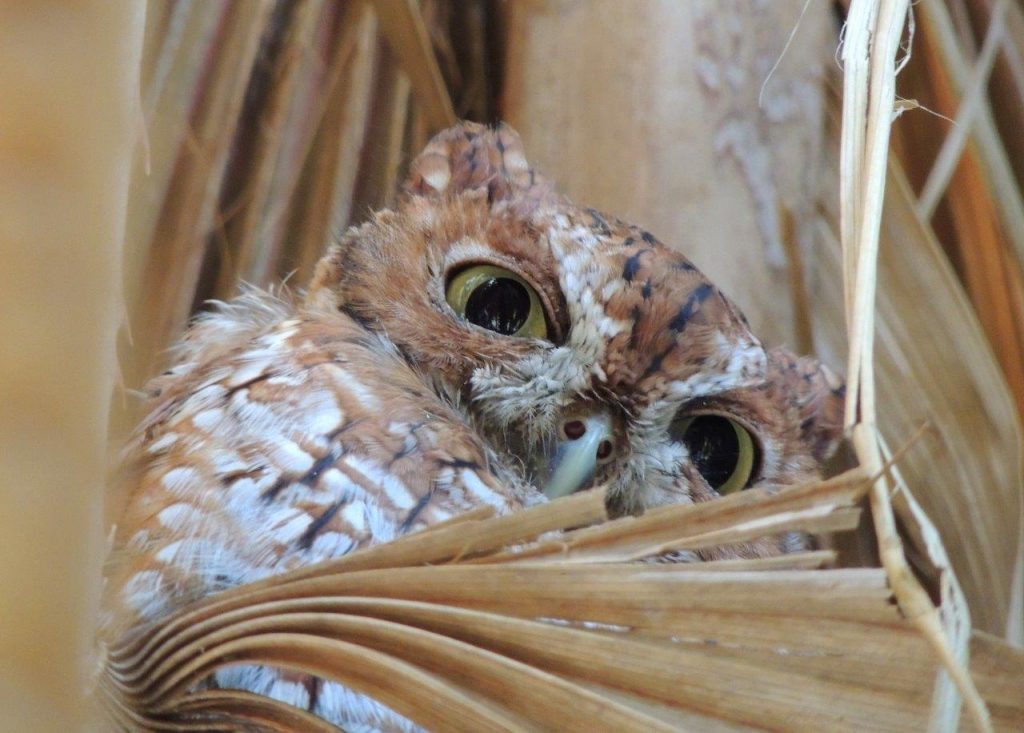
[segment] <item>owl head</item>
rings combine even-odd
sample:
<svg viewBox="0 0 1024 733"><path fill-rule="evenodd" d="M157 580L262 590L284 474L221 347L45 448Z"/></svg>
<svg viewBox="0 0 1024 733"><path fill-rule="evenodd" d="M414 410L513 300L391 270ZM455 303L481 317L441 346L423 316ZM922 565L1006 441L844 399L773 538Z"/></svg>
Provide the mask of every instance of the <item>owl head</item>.
<svg viewBox="0 0 1024 733"><path fill-rule="evenodd" d="M508 471L552 497L600 482L606 484L609 509L631 514L662 503L703 500L753 486L779 486L813 476L841 436L842 385L816 361L761 347L738 308L683 255L661 243L649 232L589 208L574 206L528 165L519 136L505 125L492 129L467 122L439 134L414 161L395 206L350 230L320 263L306 300L308 307L341 311L397 346L404 358L485 437L491 455Z"/></svg>

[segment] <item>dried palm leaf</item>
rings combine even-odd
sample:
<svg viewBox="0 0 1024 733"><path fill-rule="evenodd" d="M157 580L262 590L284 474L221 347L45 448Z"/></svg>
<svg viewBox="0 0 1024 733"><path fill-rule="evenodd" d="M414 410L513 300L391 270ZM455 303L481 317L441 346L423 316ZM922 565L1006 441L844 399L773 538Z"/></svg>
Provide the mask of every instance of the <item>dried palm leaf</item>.
<svg viewBox="0 0 1024 733"><path fill-rule="evenodd" d="M1024 413L1024 280L1020 264L1024 261L1024 198L1003 141L998 131L986 91L1006 30L1011 3L1001 1L994 6L977 59L972 64L957 41L952 19L942 3L928 3L920 9L920 32L914 44L928 61L926 68L911 68L902 91L945 117L955 117L953 124L941 117L921 115L906 118L897 125L897 149L919 194L918 211L926 221L936 214L936 230L958 268L1015 397L1019 412ZM1002 106L1008 109L1021 108L1024 98L1019 93Z"/></svg>
<svg viewBox="0 0 1024 733"><path fill-rule="evenodd" d="M0 190L0 284L2 356L0 360L0 445L4 474L0 489L0 526L3 550L0 566L0 701L5 727L14 730L56 730L80 728L85 714L81 692L85 684L103 542L100 521L109 397L116 379L114 341L120 314L120 252L134 133L138 128L138 73L144 15L141 6L124 3L71 4L58 7L6 3L0 10L0 92L5 100L0 127L0 155L4 172Z"/></svg>
<svg viewBox="0 0 1024 733"><path fill-rule="evenodd" d="M420 100L427 124L434 129L441 129L452 125L456 120L451 100L432 47L427 27L418 3L413 0L373 0L382 24L382 31L399 59L403 70L409 75L411 84Z"/></svg>
<svg viewBox="0 0 1024 733"><path fill-rule="evenodd" d="M872 481L857 470L824 483L703 505L667 507L638 518L603 521L600 489L507 517L466 519L333 561L220 594L181 613L131 644L111 651L105 683L116 715L152 731L172 719L189 730L242 723L241 715L223 703L223 691L189 691L218 666L256 661L315 673L375 694L400 712L427 726L455 730L511 730L525 727L579 730L660 730L686 723L721 721L730 730L752 726L887 730L920 728L928 718L930 681L937 665L925 642L893 604L884 571L874 569L817 569L831 559L830 553L807 553L775 558L690 565L635 563L640 546L655 554L671 548L743 541L766 530L851 527L856 505ZM286 706L264 701L259 708L241 704L245 716L274 730L292 730L273 721L286 715ZM1024 718L1022 701L1011 701L991 674L986 679L1008 726ZM986 665L1022 663L1006 646L986 639ZM549 557L552 546L562 547L561 556ZM601 553L579 554L596 546Z"/></svg>

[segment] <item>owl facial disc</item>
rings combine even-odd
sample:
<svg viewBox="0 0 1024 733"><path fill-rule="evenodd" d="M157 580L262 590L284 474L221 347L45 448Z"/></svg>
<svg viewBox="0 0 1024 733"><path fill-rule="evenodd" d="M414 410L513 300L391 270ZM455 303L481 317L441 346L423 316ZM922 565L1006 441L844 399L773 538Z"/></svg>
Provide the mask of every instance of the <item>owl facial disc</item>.
<svg viewBox="0 0 1024 733"><path fill-rule="evenodd" d="M546 466L542 466L538 472L545 495L552 499L567 495L587 487L593 479L599 465L608 461L614 452L614 434L613 421L607 411L599 410L576 414L570 413L563 421L557 438L546 456Z"/></svg>

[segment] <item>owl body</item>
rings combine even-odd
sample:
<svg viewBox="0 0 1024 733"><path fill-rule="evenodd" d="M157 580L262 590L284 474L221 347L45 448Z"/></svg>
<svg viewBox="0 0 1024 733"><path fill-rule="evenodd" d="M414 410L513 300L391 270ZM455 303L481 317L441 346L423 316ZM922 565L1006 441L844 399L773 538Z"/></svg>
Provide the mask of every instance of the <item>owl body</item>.
<svg viewBox="0 0 1024 733"><path fill-rule="evenodd" d="M842 387L817 362L762 348L736 307L687 260L645 231L567 201L529 167L514 131L464 124L440 134L414 162L397 204L347 233L323 259L303 299L250 292L197 320L175 355L176 366L153 382L149 412L129 445L124 472L135 487L118 531L108 573L105 636L112 641L143 630L179 607L212 593L389 540L483 505L504 513L547 500L547 495L603 483L611 513L638 513L653 505L714 499L743 467L742 487L783 485L811 477L838 437ZM260 692L311 710L348 730L412 730L415 726L371 700L336 684L257 667L238 667L218 674L214 684ZM762 555L786 549L780 540L769 540L714 552ZM749 442L752 460L735 458Z"/></svg>

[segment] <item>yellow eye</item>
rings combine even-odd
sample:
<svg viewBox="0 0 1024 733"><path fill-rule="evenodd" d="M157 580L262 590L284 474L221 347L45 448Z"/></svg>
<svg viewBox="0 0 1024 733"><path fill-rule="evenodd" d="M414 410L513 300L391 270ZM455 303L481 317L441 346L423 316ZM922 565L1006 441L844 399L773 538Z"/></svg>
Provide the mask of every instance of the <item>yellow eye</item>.
<svg viewBox="0 0 1024 733"><path fill-rule="evenodd" d="M754 440L746 428L734 420L720 415L707 414L677 418L671 425L670 434L673 439L686 445L691 461L708 484L722 496L747 488L752 479L755 467L759 460L759 450Z"/></svg>
<svg viewBox="0 0 1024 733"><path fill-rule="evenodd" d="M543 306L537 293L524 279L509 270L494 265L473 265L459 272L449 281L446 291L446 301L458 315L473 324L503 335L532 338L548 338L548 329Z"/></svg>

